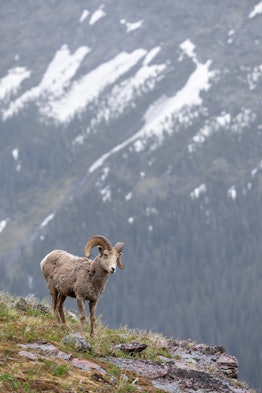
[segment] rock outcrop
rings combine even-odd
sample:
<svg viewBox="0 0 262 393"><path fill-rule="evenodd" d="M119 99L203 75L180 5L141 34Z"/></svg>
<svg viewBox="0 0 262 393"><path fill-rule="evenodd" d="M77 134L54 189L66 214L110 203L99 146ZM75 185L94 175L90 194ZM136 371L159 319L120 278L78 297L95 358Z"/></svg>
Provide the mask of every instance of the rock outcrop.
<svg viewBox="0 0 262 393"><path fill-rule="evenodd" d="M226 353L223 347L219 346L210 347L203 344L196 344L190 340L184 341L171 340L168 342L171 358L161 357L159 361L143 360L136 355L148 346L144 343L134 342L118 346L117 349L126 353L131 350L129 358L117 357L112 356L98 359L99 363L86 359L81 359L74 357L69 353L61 351L53 345L45 342L37 342L19 346L23 349L19 352L20 356L26 357L32 361L36 361L41 356L48 358L58 358L67 361L75 367L87 371L95 371L97 375L101 374L101 378L108 377L110 383L113 383L113 378L106 370L108 367L108 363L115 365L124 371L133 373L137 375L133 382L138 386L141 378L149 380L155 388L164 392L187 393L218 393L251 393L251 390L246 387L237 380L238 368L238 360L233 356ZM105 363L105 367L101 367L100 362ZM78 347L79 351L83 351L82 347ZM77 342L79 342L79 335L77 335ZM62 341L67 344L68 339ZM81 338L81 342L86 340ZM133 357L134 353L137 357Z"/></svg>
<svg viewBox="0 0 262 393"><path fill-rule="evenodd" d="M106 360L113 363L122 369L134 372L142 376L150 379L153 385L157 388L167 392L186 393L204 392L237 393L245 393L252 392L237 380L238 370L238 362L235 357L225 352L223 346L215 346L211 347L203 344L197 344L190 340L183 341L171 340L168 343L171 358L161 357L160 361L150 361L139 359L125 359L118 357L110 357Z"/></svg>

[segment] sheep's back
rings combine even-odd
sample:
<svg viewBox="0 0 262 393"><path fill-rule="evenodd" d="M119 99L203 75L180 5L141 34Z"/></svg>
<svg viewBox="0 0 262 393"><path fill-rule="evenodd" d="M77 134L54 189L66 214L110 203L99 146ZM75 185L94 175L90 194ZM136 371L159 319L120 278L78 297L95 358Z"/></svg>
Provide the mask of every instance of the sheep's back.
<svg viewBox="0 0 262 393"><path fill-rule="evenodd" d="M76 258L75 256L66 252L62 250L53 250L43 258L43 259L40 263L41 269L44 274L49 272L53 272L53 270L65 264L67 264L68 261L73 259Z"/></svg>
<svg viewBox="0 0 262 393"><path fill-rule="evenodd" d="M83 277L86 271L91 265L92 261L85 258L78 257L71 254L62 250L53 250L40 263L43 274L48 284L49 288L56 288L58 292L59 292L68 296L74 296L75 290L75 283L79 277Z"/></svg>

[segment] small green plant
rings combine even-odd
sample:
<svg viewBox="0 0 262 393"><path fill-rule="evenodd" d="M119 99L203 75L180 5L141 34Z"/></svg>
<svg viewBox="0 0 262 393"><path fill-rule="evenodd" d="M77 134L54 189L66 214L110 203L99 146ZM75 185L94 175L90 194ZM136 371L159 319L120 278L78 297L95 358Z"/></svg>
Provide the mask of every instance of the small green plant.
<svg viewBox="0 0 262 393"><path fill-rule="evenodd" d="M32 392L30 385L28 382L24 382L22 385L24 391L27 392Z"/></svg>
<svg viewBox="0 0 262 393"><path fill-rule="evenodd" d="M0 303L0 319L4 320L5 319L9 316L9 312L8 307L4 304Z"/></svg>
<svg viewBox="0 0 262 393"><path fill-rule="evenodd" d="M6 339L12 340L16 332L14 328L8 325L7 325L3 328L3 332Z"/></svg>
<svg viewBox="0 0 262 393"><path fill-rule="evenodd" d="M34 317L38 317L38 316L42 315L41 311L35 308L28 308L26 311L27 315Z"/></svg>
<svg viewBox="0 0 262 393"><path fill-rule="evenodd" d="M121 379L119 382L119 385L116 391L116 393L128 393L137 392L137 387L129 383L125 380Z"/></svg>
<svg viewBox="0 0 262 393"><path fill-rule="evenodd" d="M118 377L120 375L120 371L119 367L116 367L118 366L112 364L111 366L107 368L107 370L108 374L113 375L111 376Z"/></svg>
<svg viewBox="0 0 262 393"><path fill-rule="evenodd" d="M13 388L17 389L19 386L20 385L19 382L13 375L8 373L3 373L5 374L0 375L0 382L8 382L12 388Z"/></svg>
<svg viewBox="0 0 262 393"><path fill-rule="evenodd" d="M25 372L30 380L33 380L37 374L37 371L34 369L29 369L25 371Z"/></svg>
<svg viewBox="0 0 262 393"><path fill-rule="evenodd" d="M67 375L68 373L68 366L63 364L58 364L53 367L52 374L53 376L57 376L61 377Z"/></svg>
<svg viewBox="0 0 262 393"><path fill-rule="evenodd" d="M23 332L23 338L27 340L28 342L32 342L38 339L38 334L36 330L33 326L28 325L24 327Z"/></svg>
<svg viewBox="0 0 262 393"><path fill-rule="evenodd" d="M70 391L70 384L67 382L62 382L61 385L61 387L66 393L69 389Z"/></svg>

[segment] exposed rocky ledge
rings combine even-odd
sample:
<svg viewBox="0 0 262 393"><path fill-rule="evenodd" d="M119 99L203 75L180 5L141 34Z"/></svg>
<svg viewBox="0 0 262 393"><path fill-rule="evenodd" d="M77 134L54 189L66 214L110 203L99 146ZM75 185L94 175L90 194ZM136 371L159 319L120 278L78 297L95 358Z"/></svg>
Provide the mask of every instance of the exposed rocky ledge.
<svg viewBox="0 0 262 393"><path fill-rule="evenodd" d="M189 340L184 341L170 340L168 344L171 356L170 358L161 357L161 362L136 359L126 359L118 357L110 357L106 359L123 369L135 372L139 375L149 378L154 386L166 392L186 393L205 392L246 393L251 391L237 381L238 369L238 361L234 356L227 354L222 346L216 346L212 347L202 344L197 344Z"/></svg>
<svg viewBox="0 0 262 393"><path fill-rule="evenodd" d="M252 392L241 383L237 381L238 367L237 359L233 356L226 353L223 347L219 346L211 347L201 344L196 344L190 340L184 341L170 340L168 344L171 356L170 358L162 357L157 361L138 359L137 354L141 352L147 347L144 343L136 342L116 346L117 351L118 350L132 355L128 358L113 356L98 359L99 363L89 360L73 358L69 353L63 352L51 344L40 342L24 345L20 344L21 350L19 354L32 360L36 360L40 356L60 358L69 362L74 366L83 370L90 371L94 370L101 374L101 378L107 374L106 367L101 366L101 362L105 364L112 363L121 369L123 373L126 371L134 373L138 376L133 382L139 386L139 377L148 378L154 387L165 392L182 393L203 393L207 392L212 393L218 392L223 393L248 393ZM74 347L80 351L88 351L90 348L85 339L78 334L73 333L62 342L68 343L68 339Z"/></svg>

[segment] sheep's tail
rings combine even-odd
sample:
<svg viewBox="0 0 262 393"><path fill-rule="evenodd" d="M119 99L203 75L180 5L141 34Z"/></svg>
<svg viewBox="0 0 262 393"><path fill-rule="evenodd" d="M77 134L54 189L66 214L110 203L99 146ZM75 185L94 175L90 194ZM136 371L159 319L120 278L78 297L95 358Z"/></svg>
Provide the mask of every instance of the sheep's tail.
<svg viewBox="0 0 262 393"><path fill-rule="evenodd" d="M87 242L85 246L85 251L84 249L85 256L89 258L91 254L91 249L96 246L99 246L110 251L112 250L112 246L109 240L105 237L100 235L96 235L96 236L91 237Z"/></svg>

